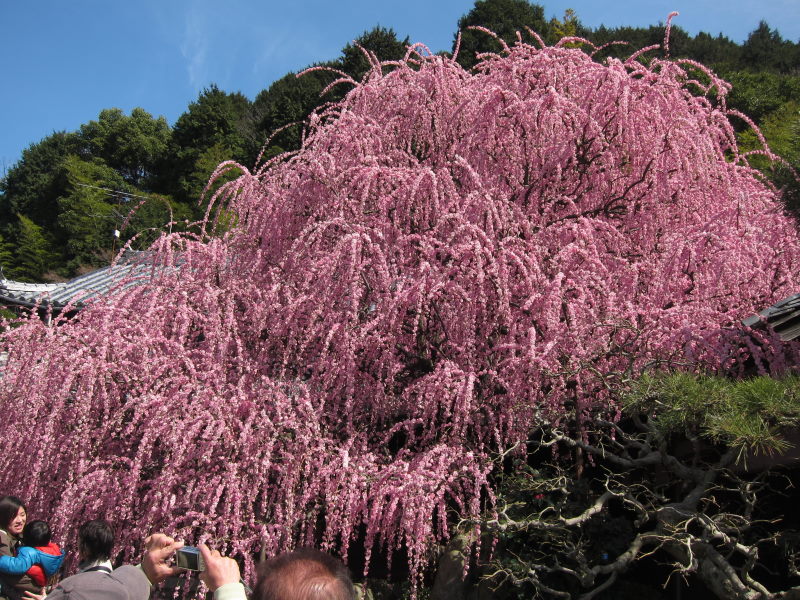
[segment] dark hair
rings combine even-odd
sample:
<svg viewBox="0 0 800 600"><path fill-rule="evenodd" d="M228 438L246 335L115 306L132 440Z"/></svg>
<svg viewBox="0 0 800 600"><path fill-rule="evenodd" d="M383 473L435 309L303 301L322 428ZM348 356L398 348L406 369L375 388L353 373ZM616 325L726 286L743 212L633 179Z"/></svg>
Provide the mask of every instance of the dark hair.
<svg viewBox="0 0 800 600"><path fill-rule="evenodd" d="M21 508L27 512L23 501L16 496L8 495L0 498L0 528L7 530L13 520L17 515L20 508Z"/></svg>
<svg viewBox="0 0 800 600"><path fill-rule="evenodd" d="M355 600L356 596L348 570L342 562L330 555L311 548L302 548L289 553L283 554L266 561L259 566L257 583L251 600Z"/></svg>
<svg viewBox="0 0 800 600"><path fill-rule="evenodd" d="M79 550L82 555L82 559L88 561L106 560L110 559L114 543L114 534L110 525L107 521L100 519L85 522L79 529L78 536Z"/></svg>
<svg viewBox="0 0 800 600"><path fill-rule="evenodd" d="M27 546L37 547L46 546L51 542L51 531L49 526L45 521L39 520L35 520L27 523L23 529L22 538L23 544Z"/></svg>

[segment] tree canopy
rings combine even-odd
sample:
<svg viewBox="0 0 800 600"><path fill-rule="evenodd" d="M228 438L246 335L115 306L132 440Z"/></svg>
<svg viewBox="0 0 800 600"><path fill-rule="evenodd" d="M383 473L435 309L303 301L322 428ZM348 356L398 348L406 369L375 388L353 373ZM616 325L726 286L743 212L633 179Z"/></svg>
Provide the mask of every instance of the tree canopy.
<svg viewBox="0 0 800 600"><path fill-rule="evenodd" d="M74 319L51 328L33 319L1 338L10 355L1 382L0 486L17 488L36 511L48 506L56 528L71 532L84 520L113 509L121 546L131 553L142 530L167 529L188 539L214 538L243 559L250 575L253 556L312 541L347 555L353 543L365 548L367 565L403 554L414 582L419 582L435 544L445 541L455 520L477 520L495 499L494 458L526 443L532 428L618 415L612 386L657 365L731 373L783 368L798 355L766 334L738 332L739 320L796 289L800 252L795 223L780 210L778 194L737 150L736 132L724 108L726 84L709 73L709 96L699 94L678 63L660 59L597 62L579 49L519 44L466 70L446 56L419 56L384 71L377 67L339 103L312 114L299 152L276 158L256 171L226 163L214 175L223 179L216 204L235 226L212 236L212 229L163 236L151 247L149 276L87 307Z"/></svg>
<svg viewBox="0 0 800 600"><path fill-rule="evenodd" d="M77 257L64 248L86 246L86 241L69 239L81 231L65 231L59 224L59 199L70 197L64 161L71 154L90 163L100 160L141 193L154 195L154 205L172 204L174 213L200 219L205 209L197 205L216 163L233 159L252 169L263 149L265 159L300 148L309 114L324 104L342 99L350 84L339 84L321 94L342 73L358 82L367 73L371 63L361 48L382 61L400 60L405 54L410 39L400 39L392 29L377 26L343 47L341 55L322 62L298 78L295 72L278 79L250 100L238 92L227 92L210 83L171 128L163 118L155 118L139 107L127 115L118 109L102 110L97 119L76 127L76 131L56 133L29 147L0 183L0 230L7 245L14 249L20 238L19 213L35 223L52 246L45 272L30 270L15 260L16 252L5 253L1 265L20 279L37 280L43 276L66 277L105 260L101 246ZM759 123L786 113L786 103L796 99L798 44L785 40L766 23L761 23L741 45L725 37L702 32L693 37L676 25L671 28L671 56L696 60L711 65L734 85L733 91L727 98L728 106L742 111ZM623 39L628 45L611 45L594 55L599 62L609 56L625 59L634 49L663 42L664 25L590 29L582 25L574 10L548 20L543 7L524 0L480 0L457 23L462 36L458 59L463 67L476 65L476 53L502 51L500 39L513 44L518 31L527 41L534 41L529 29L551 45L563 36L580 36L600 45ZM800 166L794 158L786 156L788 168L775 170L757 159L755 163L776 186L786 189L786 205L793 210L797 207L793 170ZM749 135L745 122L736 122L738 133ZM772 142L776 127L766 127L767 140ZM470 27L476 26L496 32L498 38ZM775 138L776 147L787 147Z"/></svg>

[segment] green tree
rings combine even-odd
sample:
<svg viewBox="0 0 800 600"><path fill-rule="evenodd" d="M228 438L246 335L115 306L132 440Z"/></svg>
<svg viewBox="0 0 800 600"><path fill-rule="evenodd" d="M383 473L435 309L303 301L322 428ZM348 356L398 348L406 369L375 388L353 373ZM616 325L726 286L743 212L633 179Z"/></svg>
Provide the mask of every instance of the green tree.
<svg viewBox="0 0 800 600"><path fill-rule="evenodd" d="M461 43L457 61L465 68L470 68L477 63L476 53L499 52L502 48L501 44L495 39L483 32L468 29L469 27L478 26L489 29L511 46L516 40L516 35L518 31L527 37L525 27L529 28L546 40L550 35L550 23L545 19L544 8L540 5L530 3L526 0L477 0L472 10L458 20L458 29L461 34ZM453 48L455 52L455 39Z"/></svg>
<svg viewBox="0 0 800 600"><path fill-rule="evenodd" d="M164 160L169 147L170 129L164 117L154 118L142 108L134 108L128 117L118 108L102 110L97 121L92 121L81 126L80 133L84 146L84 155L103 159L108 166L118 171L127 183L137 186L147 186Z"/></svg>
<svg viewBox="0 0 800 600"><path fill-rule="evenodd" d="M99 160L85 161L73 155L65 163L68 185L58 201L59 211L58 222L66 241L64 249L69 271L108 264L111 258L115 239L113 233L123 222L133 203L131 197L109 193L108 189L136 193L119 173Z"/></svg>
<svg viewBox="0 0 800 600"><path fill-rule="evenodd" d="M72 155L65 163L67 185L62 196L58 200L59 213L58 222L60 233L64 240L64 270L67 274L108 264L121 244L136 236L141 236L135 247L140 248L146 247L171 221L180 221L191 217L191 210L185 205L170 201L169 197L143 191L129 184L119 172L106 165L101 159L84 160ZM119 240L114 234L116 229L121 233Z"/></svg>
<svg viewBox="0 0 800 600"><path fill-rule="evenodd" d="M22 214L38 225L51 230L55 225L56 214L56 200L62 192L65 183L62 165L67 156L78 151L80 141L76 133L56 132L36 143L32 144L23 151L21 160L9 169L5 177L0 182L0 222L9 240L13 242L13 232L17 226L17 214Z"/></svg>
<svg viewBox="0 0 800 600"><path fill-rule="evenodd" d="M187 204L196 205L209 173L204 174L205 179L199 181L195 178L198 161L213 147L215 156L221 160L234 160L247 162L245 132L246 126L245 122L249 113L250 102L242 93L226 93L213 84L201 92L198 97L177 120L172 132L172 149L171 168L165 169L163 173L170 181L162 187L169 191L179 200Z"/></svg>
<svg viewBox="0 0 800 600"><path fill-rule="evenodd" d="M786 103L800 98L800 76L783 75L777 73L764 71L755 73L744 71L738 71L724 74L725 78L733 85L727 101L729 107L741 111L759 124L769 114L774 112ZM745 123L739 123L740 128L746 128Z"/></svg>
<svg viewBox="0 0 800 600"><path fill-rule="evenodd" d="M295 73L289 73L272 83L269 88L260 92L254 100L251 115L251 129L248 138L250 159L253 163L265 143L270 143L266 153L268 157L299 148L302 134L302 123L314 109L324 102L321 97L322 90L336 78L328 71L319 70L307 73L300 77Z"/></svg>
<svg viewBox="0 0 800 600"><path fill-rule="evenodd" d="M379 26L365 32L353 43L349 43L342 49L342 53L338 63L338 67L357 81L361 80L371 67L361 48L376 56L380 61L399 60L405 56L409 43L408 37L401 41L393 29Z"/></svg>
<svg viewBox="0 0 800 600"><path fill-rule="evenodd" d="M583 36L584 30L579 21L576 13L572 8L567 8L564 13L561 19L554 17L550 20L549 26L550 32L550 38L553 43L565 37Z"/></svg>
<svg viewBox="0 0 800 600"><path fill-rule="evenodd" d="M270 140L266 153L267 157L299 148L302 139L303 123L312 111L326 103L340 100L349 90L347 85L337 86L323 95L323 90L340 76L327 69L343 71L358 82L369 68L368 62L359 46L374 54L381 61L401 59L407 50L408 38L400 42L393 30L378 26L364 33L352 44L346 44L339 59L316 65L321 69L308 72L299 77L294 73L289 73L276 81L267 89L259 93L253 103L249 119L249 158L253 162L265 143Z"/></svg>
<svg viewBox="0 0 800 600"><path fill-rule="evenodd" d="M664 37L664 25L653 25L646 28L625 26L613 28L608 28L601 25L590 35L590 39L598 46L608 44L612 42L624 42L624 44L609 45L598 57L612 56L617 58L624 59L640 49L650 46L662 45ZM677 46L671 44L672 56L676 57L681 55L680 41ZM663 52L655 51L651 55L663 56ZM673 26L673 32L679 28Z"/></svg>
<svg viewBox="0 0 800 600"><path fill-rule="evenodd" d="M240 123L247 113L251 103L241 92L229 93L221 90L213 84L201 91L198 97L177 120L173 129L173 142L182 150L193 147L198 154L218 143L240 152L241 146Z"/></svg>
<svg viewBox="0 0 800 600"><path fill-rule="evenodd" d="M12 244L8 243L1 233L0 235L0 279L8 277L15 267L14 253Z"/></svg>
<svg viewBox="0 0 800 600"><path fill-rule="evenodd" d="M8 277L25 281L41 281L45 274L52 272L57 263L57 257L52 240L42 228L23 214L17 214L18 220L15 238L14 264Z"/></svg>
<svg viewBox="0 0 800 600"><path fill-rule="evenodd" d="M763 71L768 70L786 73L800 66L796 62L797 55L795 45L782 39L778 31L770 28L768 24L762 20L757 27L748 37L742 47L741 58L743 67L753 71Z"/></svg>
<svg viewBox="0 0 800 600"><path fill-rule="evenodd" d="M761 120L760 129L772 151L779 155L785 162L773 162L762 156L755 155L750 158L750 164L758 168L779 188L783 190L783 201L787 208L796 214L800 213L800 184L797 180L797 175L800 171L800 101L789 100ZM740 149L744 151L761 149L761 143L753 130L749 129L739 134Z"/></svg>
<svg viewBox="0 0 800 600"><path fill-rule="evenodd" d="M737 65L740 59L741 46L724 36L720 33L717 37L713 37L708 33L701 31L692 39L689 42L687 50L687 56L704 64L709 65L713 65L716 70L720 69L731 70Z"/></svg>
<svg viewBox="0 0 800 600"><path fill-rule="evenodd" d="M230 150L224 143L220 142L203 151L198 157L194 164L194 169L186 181L187 191L190 198L195 198L200 199L205 189L210 177L221 163L227 160L231 160ZM226 173L224 176L216 180L213 189L208 190L210 194L223 183L230 181L242 172L236 169Z"/></svg>

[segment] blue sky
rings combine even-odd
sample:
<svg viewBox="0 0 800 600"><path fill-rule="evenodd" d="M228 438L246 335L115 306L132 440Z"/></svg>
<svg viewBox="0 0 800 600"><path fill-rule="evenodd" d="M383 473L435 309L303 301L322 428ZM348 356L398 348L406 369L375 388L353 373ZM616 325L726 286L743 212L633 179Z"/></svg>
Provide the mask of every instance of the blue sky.
<svg viewBox="0 0 800 600"><path fill-rule="evenodd" d="M138 105L154 115L164 115L171 125L203 88L213 82L226 91L240 91L251 98L277 78L317 61L335 58L344 45L376 25L393 28L399 37L426 44L433 51L450 49L458 19L472 8L474 0L302 0L295 2L264 0L143 0L120 2L113 0L0 0L0 50L2 58L0 94L0 176L20 158L22 149L57 130L73 130L97 116L102 108L118 107L128 112ZM715 35L720 32L741 43L763 18L789 40L800 41L800 0L544 0L546 17L561 16L567 7L574 8L583 23L590 26L647 25L661 22L672 9L681 12L674 22L693 34L703 30Z"/></svg>

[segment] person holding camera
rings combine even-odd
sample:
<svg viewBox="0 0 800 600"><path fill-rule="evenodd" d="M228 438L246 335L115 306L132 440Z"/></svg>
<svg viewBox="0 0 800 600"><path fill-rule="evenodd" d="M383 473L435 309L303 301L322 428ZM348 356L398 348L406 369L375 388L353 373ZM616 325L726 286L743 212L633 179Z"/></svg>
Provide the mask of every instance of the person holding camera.
<svg viewBox="0 0 800 600"><path fill-rule="evenodd" d="M125 565L109 572L103 569L82 571L61 581L57 587L46 596L26 592L25 600L110 600L149 600L152 586L162 582L170 576L184 571L170 563L176 551L184 544L164 534L154 534L145 539L145 548L141 564L137 566Z"/></svg>
<svg viewBox="0 0 800 600"><path fill-rule="evenodd" d="M304 548L276 556L260 564L257 570L257 581L250 600L356 600L356 594L348 570L342 562L330 555L311 548ZM244 588L240 581L239 565L232 559L221 556L218 551L212 551L201 543L199 548L205 567L199 577L214 594L214 600L246 600Z"/></svg>

